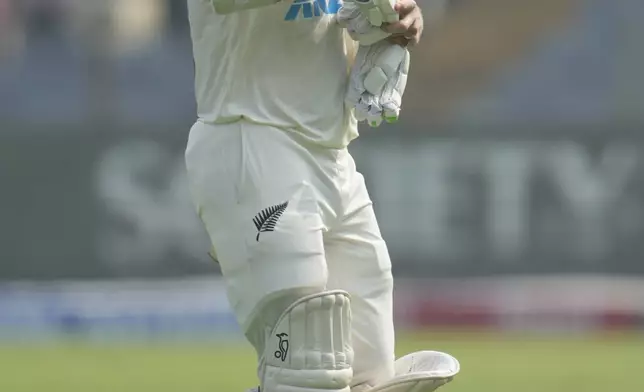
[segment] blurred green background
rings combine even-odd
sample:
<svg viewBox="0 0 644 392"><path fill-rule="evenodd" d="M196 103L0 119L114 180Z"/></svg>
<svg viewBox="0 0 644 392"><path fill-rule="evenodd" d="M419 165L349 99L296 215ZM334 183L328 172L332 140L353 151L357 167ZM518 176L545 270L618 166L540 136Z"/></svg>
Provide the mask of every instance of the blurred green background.
<svg viewBox="0 0 644 392"><path fill-rule="evenodd" d="M254 355L249 346L231 344L168 344L156 345L134 344L116 344L92 346L80 343L69 342L42 346L5 347L0 354L0 365L3 370L0 386L0 390L17 392L48 391L54 392L77 391L170 392L243 391L255 384ZM462 373L444 389L456 392L478 391L485 392L540 392L545 390L556 392L582 391L586 392L623 391L641 391L644 387L644 381L640 376L644 338L627 334L611 334L593 337L543 337L476 332L430 332L418 334L404 334L398 342L397 353L403 355L410 352L430 348L451 352L461 360Z"/></svg>

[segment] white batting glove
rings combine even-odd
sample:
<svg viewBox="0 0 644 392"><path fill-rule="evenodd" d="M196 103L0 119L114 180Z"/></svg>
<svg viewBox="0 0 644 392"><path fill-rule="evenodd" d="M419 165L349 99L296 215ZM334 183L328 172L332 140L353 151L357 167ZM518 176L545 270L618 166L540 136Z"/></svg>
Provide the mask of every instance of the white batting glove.
<svg viewBox="0 0 644 392"><path fill-rule="evenodd" d="M370 126L375 127L379 126L383 120L389 123L395 122L399 118L403 94L406 86L410 63L410 55L407 49L399 45L384 40L367 46L361 45L358 50L355 62L351 71L349 85L345 102L351 107L355 108L355 114L358 121L367 121Z"/></svg>
<svg viewBox="0 0 644 392"><path fill-rule="evenodd" d="M373 26L381 27L383 23L390 23L399 21L399 16L394 7L398 0L353 0L367 17Z"/></svg>
<svg viewBox="0 0 644 392"><path fill-rule="evenodd" d="M391 34L381 29L383 22L394 22L398 20L398 14L394 11L393 6L396 0L369 0L365 1L355 0L345 0L342 5L337 14L336 19L341 26L346 28L353 40L357 41L362 45L370 45L389 37Z"/></svg>

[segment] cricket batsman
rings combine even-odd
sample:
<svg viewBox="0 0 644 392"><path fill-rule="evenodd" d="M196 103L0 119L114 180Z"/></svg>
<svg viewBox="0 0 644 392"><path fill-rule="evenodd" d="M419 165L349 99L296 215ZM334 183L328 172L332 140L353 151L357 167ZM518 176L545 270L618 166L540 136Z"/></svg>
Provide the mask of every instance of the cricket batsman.
<svg viewBox="0 0 644 392"><path fill-rule="evenodd" d="M191 129L185 155L191 196L208 233L226 285L229 302L245 335L257 352L259 387L252 392L430 392L451 380L459 371L459 362L449 354L424 350L396 360L392 304L393 280L387 246L382 238L363 178L346 148L357 135L357 123L365 120L371 127L397 120L411 60L407 47L417 43L423 30L423 15L414 0L346 0L343 4L333 0L188 0L194 58L198 119Z"/></svg>

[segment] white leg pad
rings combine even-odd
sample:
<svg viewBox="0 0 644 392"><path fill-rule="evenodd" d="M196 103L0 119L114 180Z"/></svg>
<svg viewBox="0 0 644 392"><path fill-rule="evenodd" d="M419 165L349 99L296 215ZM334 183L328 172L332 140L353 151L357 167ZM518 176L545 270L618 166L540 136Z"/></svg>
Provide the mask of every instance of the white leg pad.
<svg viewBox="0 0 644 392"><path fill-rule="evenodd" d="M369 392L431 392L453 380L454 376L460 372L460 365L457 359L450 355L445 353L434 351L422 351L409 354L398 359L395 363L396 376L390 380L369 390Z"/></svg>
<svg viewBox="0 0 644 392"><path fill-rule="evenodd" d="M284 311L266 343L263 357L260 362L261 392L350 392L350 384L353 377L353 350L351 342L351 321L350 298L348 293L339 290L320 293L305 297L297 301Z"/></svg>

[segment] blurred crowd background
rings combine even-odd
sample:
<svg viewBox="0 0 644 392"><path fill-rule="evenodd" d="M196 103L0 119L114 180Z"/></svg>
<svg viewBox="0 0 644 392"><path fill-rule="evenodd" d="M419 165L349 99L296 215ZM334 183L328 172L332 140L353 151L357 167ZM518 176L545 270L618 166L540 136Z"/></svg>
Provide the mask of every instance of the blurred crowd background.
<svg viewBox="0 0 644 392"><path fill-rule="evenodd" d="M423 43L413 51L411 75L400 124L365 130L352 147L360 170L365 174L399 279L397 289L397 322L406 328L459 325L502 328L576 330L644 327L644 49L644 3L640 0L454 0L448 3L420 0L422 7L446 6L445 18L428 29ZM11 339L81 331L91 337L136 333L208 334L236 329L224 297L216 265L207 256L209 245L188 199L183 160L184 145L194 118L193 69L185 0L0 0L0 313L0 332Z"/></svg>
<svg viewBox="0 0 644 392"><path fill-rule="evenodd" d="M429 21L434 10L445 10L445 18L427 28L423 42L412 52L412 67L400 123L365 130L350 148L366 179L394 265L397 354L430 348L449 351L460 358L464 371L448 389L459 391L594 392L607 390L642 391L644 387L635 374L641 370L644 326L644 98L644 1L634 0L419 0ZM207 255L209 243L188 197L183 154L189 129L195 118L192 56L185 0L0 0L0 388L3 392L144 391L241 391L255 383L253 353L243 340L229 308L217 266Z"/></svg>

